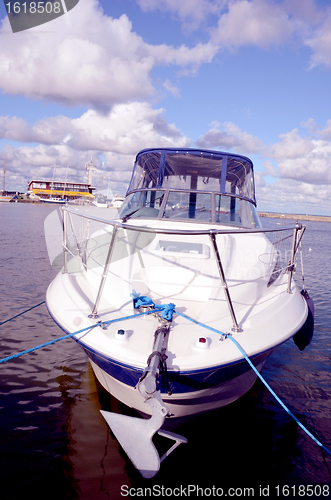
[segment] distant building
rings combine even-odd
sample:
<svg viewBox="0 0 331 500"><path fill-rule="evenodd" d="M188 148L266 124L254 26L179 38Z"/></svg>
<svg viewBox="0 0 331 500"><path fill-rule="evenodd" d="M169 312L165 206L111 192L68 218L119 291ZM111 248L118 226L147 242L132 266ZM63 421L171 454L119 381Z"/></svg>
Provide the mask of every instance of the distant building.
<svg viewBox="0 0 331 500"><path fill-rule="evenodd" d="M71 200L78 198L94 199L94 195L92 193L96 188L87 183L66 182L56 181L35 180L31 180L28 185L28 190L27 194L33 197L37 196L41 198L57 197L61 197L66 199Z"/></svg>

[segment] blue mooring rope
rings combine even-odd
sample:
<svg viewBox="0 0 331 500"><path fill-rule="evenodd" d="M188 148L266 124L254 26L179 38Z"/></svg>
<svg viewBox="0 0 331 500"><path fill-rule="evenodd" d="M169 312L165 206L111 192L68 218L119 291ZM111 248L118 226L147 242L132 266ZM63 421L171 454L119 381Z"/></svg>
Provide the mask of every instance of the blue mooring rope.
<svg viewBox="0 0 331 500"><path fill-rule="evenodd" d="M328 454L331 456L331 452L307 429L305 427L295 416L286 406L276 394L269 385L258 371L246 354L238 342L230 335L226 335L226 338L230 338L230 339L238 348L245 358L246 360L257 375L269 391L283 408L292 418L307 434L310 437Z"/></svg>
<svg viewBox="0 0 331 500"><path fill-rule="evenodd" d="M88 327L79 331L69 334L66 335L62 337L59 337L55 339L26 350L20 352L2 359L0 360L0 364L4 363L5 362L21 356L39 349L56 343L57 342L88 330L90 330L96 327L96 326L100 326L100 323L95 323L97 324Z"/></svg>
<svg viewBox="0 0 331 500"><path fill-rule="evenodd" d="M115 319L104 322L100 321L93 325L80 330L55 339L26 350L20 352L1 359L0 360L0 364L4 363L11 360L44 347L54 344L59 341L72 337L76 335L93 329L98 326L101 326L105 324L110 324L129 319L146 314L150 314L156 311L150 310L129 316ZM37 306L35 306L20 314L24 314L24 312L27 312Z"/></svg>
<svg viewBox="0 0 331 500"><path fill-rule="evenodd" d="M146 311L136 314L103 322L99 321L96 324L75 332L34 347L7 357L0 360L0 364L39 349L43 347L51 345L57 342L95 328L95 327L113 323L129 319L135 318L139 316L152 313L156 310L162 313L162 317L171 321L174 311L178 315L204 328L224 336L225 339L229 339L234 343L250 366L255 373L281 406L315 443L329 455L331 456L331 452L302 424L280 399L259 372L251 361L246 353L239 343L233 338L231 334L225 333L211 327L177 311L174 304L162 305L156 305L149 297L141 296L134 291L131 295L135 308L139 308L141 305L152 306L151 310ZM0 326L37 307L45 302L44 301L1 323Z"/></svg>
<svg viewBox="0 0 331 500"><path fill-rule="evenodd" d="M45 301L43 301L38 304L22 312L11 318L6 320L6 321L0 323L0 327L1 326L6 323L13 320L18 317L41 305L45 303Z"/></svg>
<svg viewBox="0 0 331 500"><path fill-rule="evenodd" d="M283 408L292 418L305 432L308 436L312 438L316 444L322 448L327 454L331 456L331 451L326 448L294 415L286 406L272 389L253 364L244 350L238 342L233 338L231 334L227 334L208 326L193 319L183 314L176 311L177 314L200 326L215 332L229 339L234 343L250 366L256 374L276 400Z"/></svg>

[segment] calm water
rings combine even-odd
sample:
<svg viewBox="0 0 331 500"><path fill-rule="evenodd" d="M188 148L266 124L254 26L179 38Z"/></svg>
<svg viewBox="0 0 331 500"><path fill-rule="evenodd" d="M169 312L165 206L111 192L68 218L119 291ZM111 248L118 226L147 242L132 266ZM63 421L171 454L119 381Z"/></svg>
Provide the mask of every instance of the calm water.
<svg viewBox="0 0 331 500"><path fill-rule="evenodd" d="M289 417L259 380L245 397L225 408L199 417L177 430L189 439L188 444L180 446L162 465L160 473L153 480L143 480L119 449L99 411L117 405L96 384L85 355L72 340L64 340L54 345L0 365L0 500L14 500L30 496L36 499L82 499L93 500L125 498L130 486L133 499L143 492L137 488L154 488L155 495L169 497L174 489L182 487L181 497L185 497L189 485L202 488L207 496L214 488L238 488L238 496L248 496L243 488L254 488L255 498L261 498L260 485L266 497L276 498L276 485L280 486L278 498L293 498L300 485L331 485L331 460ZM278 395L298 418L318 437L327 448L331 450L331 318L330 289L331 267L331 223L308 222L303 242L305 284L315 303L315 331L311 345L300 352L291 339L268 358L263 375ZM5 320L44 300L46 287L55 275L49 264L43 232L44 219L55 208L44 205L0 204L0 283L0 322ZM61 332L48 315L44 304L28 313L0 327L1 358L55 338ZM326 498L325 491L316 489L312 498ZM278 221L262 219L264 225L273 225ZM281 490L284 485L292 486L290 490ZM299 272L295 281L300 282ZM190 497L197 497L192 491Z"/></svg>

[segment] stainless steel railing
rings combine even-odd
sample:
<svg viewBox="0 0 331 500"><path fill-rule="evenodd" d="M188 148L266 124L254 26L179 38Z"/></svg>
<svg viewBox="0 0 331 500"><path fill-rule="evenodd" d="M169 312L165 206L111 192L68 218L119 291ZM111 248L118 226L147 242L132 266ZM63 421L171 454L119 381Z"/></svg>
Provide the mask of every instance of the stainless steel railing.
<svg viewBox="0 0 331 500"><path fill-rule="evenodd" d="M109 269L119 228L133 231L171 235L182 235L186 236L203 235L209 236L214 253L217 266L233 325L232 330L236 332L242 331L238 324L229 289L223 267L216 239L217 235L233 234L238 235L242 234L271 233L275 233L292 230L293 232L289 259L285 271L288 275L288 281L287 292L291 294L293 275L295 269L296 255L304 232L306 228L297 222L295 225L276 228L244 228L240 227L227 229L214 227L206 229L172 229L165 227L159 228L128 224L117 220L110 220L83 213L78 213L67 207L62 207L63 215L63 239L64 261L64 273L68 272L67 269L67 261L70 250L68 244L68 220L70 223L71 229L74 235L74 228L71 217L72 215L77 216L88 221L92 221L103 224L113 226L113 231L101 277L101 279L93 309L89 317L94 318L98 318L98 309L100 301ZM75 235L75 244L77 252L83 263L86 258L83 254L82 249ZM278 239L279 242L283 241L289 237Z"/></svg>

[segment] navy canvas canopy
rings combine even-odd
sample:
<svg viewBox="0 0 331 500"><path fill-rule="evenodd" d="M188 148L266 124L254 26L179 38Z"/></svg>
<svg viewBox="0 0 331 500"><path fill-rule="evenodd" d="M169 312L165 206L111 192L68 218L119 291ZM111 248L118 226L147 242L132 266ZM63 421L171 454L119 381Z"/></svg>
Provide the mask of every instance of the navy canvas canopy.
<svg viewBox="0 0 331 500"><path fill-rule="evenodd" d="M253 165L250 159L243 156L225 152L193 149L146 149L137 154L133 173L127 194L140 189L156 189L189 190L220 193L247 199L256 206L253 171Z"/></svg>

